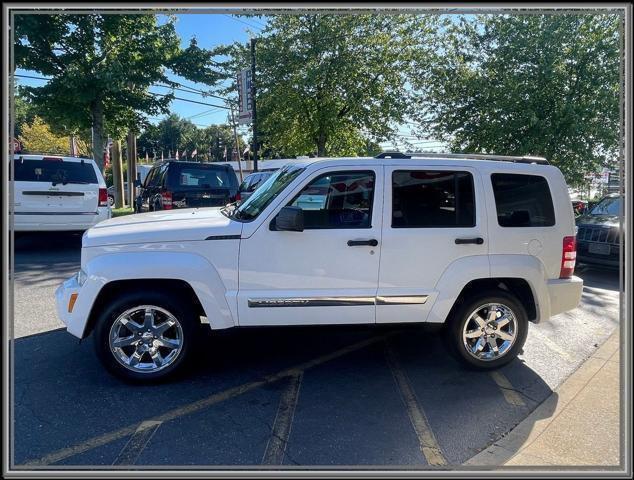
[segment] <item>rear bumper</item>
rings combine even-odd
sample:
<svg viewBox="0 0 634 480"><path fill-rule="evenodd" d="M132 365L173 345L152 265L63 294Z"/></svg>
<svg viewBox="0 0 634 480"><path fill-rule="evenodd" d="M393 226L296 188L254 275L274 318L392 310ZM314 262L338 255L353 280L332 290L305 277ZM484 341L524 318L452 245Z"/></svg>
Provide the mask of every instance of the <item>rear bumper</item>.
<svg viewBox="0 0 634 480"><path fill-rule="evenodd" d="M98 223L111 217L111 210L106 207L98 207L97 212L65 214L59 213L34 213L14 212L14 231L66 231L87 230Z"/></svg>
<svg viewBox="0 0 634 480"><path fill-rule="evenodd" d="M577 307L581 299L583 287L583 280L578 277L574 276L567 279L552 279L547 282L547 286L550 302L550 315L553 316L573 309Z"/></svg>

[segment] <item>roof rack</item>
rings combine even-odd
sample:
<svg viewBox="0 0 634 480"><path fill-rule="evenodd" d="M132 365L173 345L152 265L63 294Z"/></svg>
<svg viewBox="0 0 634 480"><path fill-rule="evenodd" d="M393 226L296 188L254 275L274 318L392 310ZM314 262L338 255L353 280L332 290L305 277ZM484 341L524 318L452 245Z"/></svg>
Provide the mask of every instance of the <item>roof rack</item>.
<svg viewBox="0 0 634 480"><path fill-rule="evenodd" d="M408 159L415 158L463 159L476 160L484 160L503 161L517 163L548 165L551 164L544 157L532 156L510 156L491 154L448 153L410 152L384 152L374 158Z"/></svg>

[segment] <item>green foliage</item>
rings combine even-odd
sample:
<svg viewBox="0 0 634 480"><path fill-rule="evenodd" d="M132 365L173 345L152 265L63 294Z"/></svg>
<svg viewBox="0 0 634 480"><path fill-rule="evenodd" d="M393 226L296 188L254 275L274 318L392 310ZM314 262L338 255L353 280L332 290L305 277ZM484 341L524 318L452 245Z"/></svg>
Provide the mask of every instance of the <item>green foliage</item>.
<svg viewBox="0 0 634 480"><path fill-rule="evenodd" d="M165 158L167 158L170 150L173 157L177 148L181 152L186 149L189 156L195 148L198 152L197 159L204 160L219 160L223 158L226 145L228 157L234 145L234 138L232 129L227 125L212 125L203 129L197 127L189 120L179 118L177 114L173 114L155 125L149 125L138 138L137 145L137 152L140 157L144 157L146 151L149 157L160 159L162 151ZM244 149L244 140L240 138L241 149Z"/></svg>
<svg viewBox="0 0 634 480"><path fill-rule="evenodd" d="M114 208L110 211L112 211L112 218L116 217L132 214L134 213L134 209L131 207L126 207L122 208Z"/></svg>
<svg viewBox="0 0 634 480"><path fill-rule="evenodd" d="M35 117L35 110L30 102L21 96L17 95L14 98L14 114L15 124L13 137L18 138L22 134L22 130L25 125L32 124Z"/></svg>
<svg viewBox="0 0 634 480"><path fill-rule="evenodd" d="M583 185L583 173L598 170L617 161L619 145L619 79L620 65L619 16L614 14L588 15L480 15L474 18L446 22L437 32L437 42L422 60L412 64L411 84L418 90L418 101L413 104L423 132L431 132L450 143L453 151L511 154L516 155L533 154L545 156L561 169L570 185ZM430 68L430 52L433 57Z"/></svg>
<svg viewBox="0 0 634 480"><path fill-rule="evenodd" d="M406 67L411 60L416 43L425 41L432 17L397 15L348 15L319 14L315 15L280 15L272 16L257 43L257 100L258 134L263 144L263 150L272 155L291 156L315 153L321 156L363 153L367 137L379 142L393 134L395 125L402 121L408 104ZM233 78L239 69L249 65L249 50L246 46L235 44L215 50L217 54L230 56L224 65L228 78Z"/></svg>
<svg viewBox="0 0 634 480"><path fill-rule="evenodd" d="M121 15L117 14L92 14L86 15L64 14L17 14L15 18L15 42L14 49L16 66L52 77L46 85L39 87L23 87L29 98L48 123L59 126L70 132L93 127L94 131L95 160L102 166L101 152L106 132L114 138L122 138L129 129L137 131L145 116L166 113L173 95L155 96L148 94L149 86L157 82L170 84L167 74L168 70L191 80L210 83L218 79L211 66L212 53L199 48L194 38L186 49L182 48L174 26L175 18L170 16L164 24L158 24L156 15L140 14Z"/></svg>
<svg viewBox="0 0 634 480"><path fill-rule="evenodd" d="M21 133L18 137L23 146L25 152L40 153L52 153L64 155L69 155L69 138L57 135L51 131L50 127L38 116L34 116L31 124L23 124L21 128Z"/></svg>

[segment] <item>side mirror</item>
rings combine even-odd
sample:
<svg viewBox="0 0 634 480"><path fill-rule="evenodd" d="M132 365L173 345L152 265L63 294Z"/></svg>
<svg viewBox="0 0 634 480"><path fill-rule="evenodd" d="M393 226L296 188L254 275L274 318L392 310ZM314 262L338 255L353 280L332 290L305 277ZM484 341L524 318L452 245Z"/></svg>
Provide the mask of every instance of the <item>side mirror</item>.
<svg viewBox="0 0 634 480"><path fill-rule="evenodd" d="M304 230L304 217L303 210L299 207L287 206L282 208L278 214L271 223L270 228L271 230L282 231L295 231L300 232Z"/></svg>

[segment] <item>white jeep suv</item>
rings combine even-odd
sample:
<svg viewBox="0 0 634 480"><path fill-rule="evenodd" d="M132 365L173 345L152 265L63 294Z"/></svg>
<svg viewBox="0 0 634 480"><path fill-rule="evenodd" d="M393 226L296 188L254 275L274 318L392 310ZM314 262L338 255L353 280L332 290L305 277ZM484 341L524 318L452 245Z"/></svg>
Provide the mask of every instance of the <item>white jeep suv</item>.
<svg viewBox="0 0 634 480"><path fill-rule="evenodd" d="M106 184L102 175L93 159L42 154L15 154L13 164L14 191L12 208L13 220L13 227L16 232L29 231L75 231L86 230L101 221L111 218L111 210L108 204Z"/></svg>
<svg viewBox="0 0 634 480"><path fill-rule="evenodd" d="M82 339L92 332L98 355L109 371L129 379L148 380L166 376L183 367L191 351L204 316L212 330L243 326L417 323L446 323L445 331L452 351L467 364L484 369L496 368L509 362L523 349L529 321L538 322L576 307L582 294L582 280L572 275L576 261L574 214L563 174L543 158L428 154L383 154L376 158L309 159L296 161L278 170L245 202L220 208L187 209L136 214L103 222L84 233L80 271L56 291L58 312L70 333Z"/></svg>

